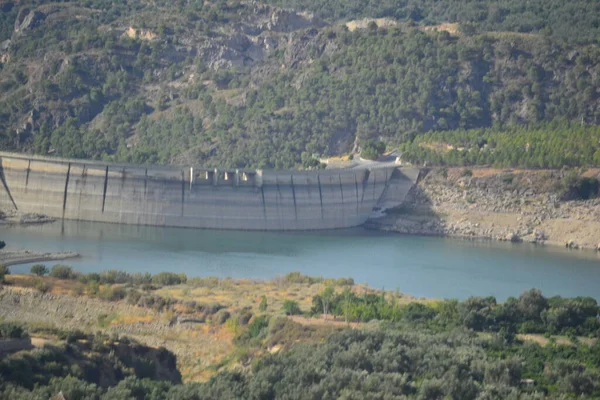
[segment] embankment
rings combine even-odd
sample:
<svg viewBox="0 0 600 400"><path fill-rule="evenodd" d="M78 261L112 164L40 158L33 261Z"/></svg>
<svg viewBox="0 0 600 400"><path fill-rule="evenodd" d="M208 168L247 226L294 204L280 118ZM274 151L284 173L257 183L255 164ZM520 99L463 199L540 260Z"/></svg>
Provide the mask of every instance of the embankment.
<svg viewBox="0 0 600 400"><path fill-rule="evenodd" d="M76 258L80 256L78 253L72 252L50 253L42 253L21 249L16 249L9 247L0 250L0 265L8 266L13 265L38 262L55 261Z"/></svg>
<svg viewBox="0 0 600 400"><path fill-rule="evenodd" d="M432 170L411 189L402 206L389 211L385 216L368 221L366 226L373 229L420 235L429 235L476 239L486 239L518 242L522 241L580 248L597 249L600 243L600 199L569 201L561 200L561 187L564 177L564 171L497 170L486 168L467 170L460 168ZM598 170L587 170L586 176L598 176Z"/></svg>
<svg viewBox="0 0 600 400"><path fill-rule="evenodd" d="M23 213L42 213L52 218L143 225L250 230L309 230L342 228L362 225L387 189L391 180L395 181L396 196L400 202L415 181L418 173L417 169L400 169L393 166L359 169L312 171L212 170L193 166L169 167L121 165L77 160L67 160L0 153L0 176L3 186L0 190L0 209Z"/></svg>

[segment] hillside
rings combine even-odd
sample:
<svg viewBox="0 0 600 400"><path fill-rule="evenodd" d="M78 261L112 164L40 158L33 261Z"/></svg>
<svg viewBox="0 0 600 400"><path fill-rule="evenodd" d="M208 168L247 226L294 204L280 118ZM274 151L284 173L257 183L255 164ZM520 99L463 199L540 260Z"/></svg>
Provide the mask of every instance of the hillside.
<svg viewBox="0 0 600 400"><path fill-rule="evenodd" d="M65 156L143 163L193 163L209 166L288 168L310 165L313 155L337 155L349 152L366 139L383 140L390 148L411 142L425 133L494 127L499 133L516 126L534 126L556 120L591 128L599 123L600 50L594 41L599 33L595 1L560 2L542 13L528 27L518 21L543 6L538 0L520 8L515 1L503 0L497 9L484 2L464 2L456 9L453 1L408 3L401 7L394 2L328 2L325 7L309 1L271 1L273 5L233 1L203 2L130 1L114 2L99 0L60 2L3 0L0 26L0 147L7 149ZM385 28L372 22L350 32L344 22L362 17L387 17ZM452 28L433 29L441 22L460 23Z"/></svg>
<svg viewBox="0 0 600 400"><path fill-rule="evenodd" d="M211 278L191 278L171 272L155 274L131 274L121 271L81 274L61 264L49 270L38 264L37 275L8 275L0 296L0 339L31 339L35 349L0 355L0 398L47 399L60 392L69 400L162 399L192 400L207 399L437 399L448 398L466 400L598 398L600 394L600 325L597 300L587 297L545 297L535 288L499 304L494 297L471 297L466 300L415 300L396 292L373 290L347 279L327 280L293 273L269 282Z"/></svg>

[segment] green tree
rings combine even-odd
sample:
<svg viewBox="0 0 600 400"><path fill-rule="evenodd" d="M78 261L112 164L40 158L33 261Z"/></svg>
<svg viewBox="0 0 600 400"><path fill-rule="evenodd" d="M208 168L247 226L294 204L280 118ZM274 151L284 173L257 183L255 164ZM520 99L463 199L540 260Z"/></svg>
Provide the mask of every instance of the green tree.
<svg viewBox="0 0 600 400"><path fill-rule="evenodd" d="M4 283L6 275L10 274L10 272L9 267L4 265L0 265L0 283Z"/></svg>
<svg viewBox="0 0 600 400"><path fill-rule="evenodd" d="M48 268L45 265L41 264L36 264L32 266L30 270L30 273L38 276L43 276L48 274L49 272Z"/></svg>
<svg viewBox="0 0 600 400"><path fill-rule="evenodd" d="M268 306L267 301L267 297L264 295L262 295L260 304L259 305L259 311L264 312L266 311Z"/></svg>
<svg viewBox="0 0 600 400"><path fill-rule="evenodd" d="M299 306L297 302L292 300L285 300L283 304L282 309L286 315L290 316L293 315L298 315L302 313Z"/></svg>
<svg viewBox="0 0 600 400"><path fill-rule="evenodd" d="M50 276L54 278L61 279L75 279L76 275L72 268L72 267L64 265L59 264L55 264L51 269L49 275Z"/></svg>

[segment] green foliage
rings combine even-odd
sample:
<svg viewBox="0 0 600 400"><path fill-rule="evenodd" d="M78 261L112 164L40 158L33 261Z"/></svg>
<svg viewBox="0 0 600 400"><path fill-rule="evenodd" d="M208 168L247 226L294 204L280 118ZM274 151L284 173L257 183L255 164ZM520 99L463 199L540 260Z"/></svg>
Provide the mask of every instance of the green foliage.
<svg viewBox="0 0 600 400"><path fill-rule="evenodd" d="M39 278L36 278L33 283L33 286L38 292L42 293L46 293L52 289L52 285L44 280Z"/></svg>
<svg viewBox="0 0 600 400"><path fill-rule="evenodd" d="M49 272L48 268L45 265L41 264L36 264L32 266L30 270L30 273L38 276L43 276L48 274Z"/></svg>
<svg viewBox="0 0 600 400"><path fill-rule="evenodd" d="M259 341L265 337L267 333L267 329L269 325L269 318L266 316L256 316L251 320L246 329L242 330L234 339L235 343L239 345L247 345ZM240 321L236 328L240 325L246 325Z"/></svg>
<svg viewBox="0 0 600 400"><path fill-rule="evenodd" d="M16 323L8 322L0 322L0 339L19 339L28 338L29 336L26 329L21 325Z"/></svg>
<svg viewBox="0 0 600 400"><path fill-rule="evenodd" d="M55 264L51 269L49 275L51 277L59 279L63 279L68 280L77 278L77 274L73 271L72 267L64 265L59 264Z"/></svg>
<svg viewBox="0 0 600 400"><path fill-rule="evenodd" d="M325 5L306 0L272 0L276 4L305 8L334 19L370 16L393 17L406 22L395 27L360 29L351 32L336 24L282 41L276 52L256 65L212 70L200 57L195 61L190 54L212 41L230 43L229 28L252 21L256 12L272 13L238 2L207 7L189 3L173 9L167 2L109 3L93 0L104 13L87 18L66 18L55 14L25 34L16 35L7 52L11 59L0 71L0 87L5 95L0 101L0 138L3 148L58 155L140 163L198 163L208 166L279 168L320 168L319 156L350 152L357 137L360 143L377 138L389 146L408 145L407 159L465 165L503 163L535 166L598 165L597 139L585 147L586 138L576 137L563 154L555 150L559 135L540 135L527 152L514 138L513 129L536 132L545 123L559 119L574 124L595 127L600 121L597 95L600 53L594 43L600 36L593 11L599 6L583 0L546 6L539 0L524 5L515 0L468 2L458 5L449 0L437 1L332 2ZM429 132L456 132L485 128L513 148L495 152L491 138L487 150L456 151L441 155L431 149L421 150L419 137ZM132 24L159 35L155 40L114 36L113 31ZM462 35L453 36L445 32L423 32L420 26L450 21L459 22ZM12 32L16 6L0 18L1 32ZM363 145L363 157L376 158L381 149ZM63 6L89 11L90 4L73 1ZM10 135L31 117L32 126L20 135ZM35 75L23 66L43 64ZM193 38L197 43L185 45L180 37Z"/></svg>
<svg viewBox="0 0 600 400"><path fill-rule="evenodd" d="M248 327L248 331L251 338L256 338L260 335L261 335L263 331L267 326L268 328L268 317L264 316L260 316L255 318L254 318Z"/></svg>
<svg viewBox="0 0 600 400"><path fill-rule="evenodd" d="M492 165L498 167L555 168L583 166L600 166L600 128L596 126L584 126L558 122L543 124L536 128L528 127L507 126L500 128L450 131L429 133L418 137L411 143L403 145L403 158L408 161L419 164L456 166L477 165ZM594 182L581 182L583 186L588 185L587 192L595 191ZM453 148L448 150L448 144Z"/></svg>
<svg viewBox="0 0 600 400"><path fill-rule="evenodd" d="M157 285L164 286L177 285L181 284L186 283L187 279L186 275L182 273L179 274L170 272L162 272L153 276L152 277L152 283Z"/></svg>
<svg viewBox="0 0 600 400"><path fill-rule="evenodd" d="M4 281L7 274L8 275L10 274L10 270L8 266L2 265L0 263L0 284L5 282Z"/></svg>
<svg viewBox="0 0 600 400"><path fill-rule="evenodd" d="M73 332L65 337L65 342L29 352L22 352L4 357L0 362L0 373L3 379L0 385L0 398L7 398L7 393L19 393L18 398L47 399L53 397L60 391L70 399L99 399L106 386L115 386L120 381L130 376L137 379L149 377L156 381L155 385L161 384L160 380L167 380L174 384L180 383L181 377L175 369L175 357L163 349L153 349L139 345L125 338L117 342L105 336L95 335L85 335L78 332ZM170 384L162 385L168 389Z"/></svg>
<svg viewBox="0 0 600 400"><path fill-rule="evenodd" d="M318 283L323 283L328 285L339 286L351 286L355 284L353 278L345 278L329 279L321 277L316 277L304 275L299 272L290 272L284 277L284 281L289 284L306 284L310 285Z"/></svg>
<svg viewBox="0 0 600 400"><path fill-rule="evenodd" d="M264 312L267 310L268 305L267 300L267 298L264 294L261 298L261 301L259 305L259 311Z"/></svg>
<svg viewBox="0 0 600 400"><path fill-rule="evenodd" d="M283 312L287 315L300 315L302 312L297 302L292 300L285 300L282 307Z"/></svg>
<svg viewBox="0 0 600 400"><path fill-rule="evenodd" d="M127 296L127 292L124 287L118 286L109 286L101 289L98 295L101 299L108 301L118 301L123 299Z"/></svg>
<svg viewBox="0 0 600 400"><path fill-rule="evenodd" d="M493 298L472 298L464 302L442 301L429 305L414 303L401 307L398 322L381 324L364 329L348 329L325 335L281 317L270 322L265 316L256 317L235 339L236 344L264 346L308 340L313 344L299 343L275 354L267 354L254 362L249 372L220 371L206 383L181 384L177 377L159 380L159 372L175 370L175 358L169 352L142 348L122 337L117 344L105 337L92 337L75 332L61 345L5 357L0 362L0 398L49 398L60 391L74 399L184 399L308 398L349 398L426 399L451 398L465 400L485 399L598 398L600 394L600 341L584 344L577 340L576 334L584 331L590 315L599 312L595 300L587 298L566 299L555 297L547 299L537 290L530 290L500 306ZM571 324L573 345L525 343L515 340L508 323L543 322L558 309L555 320ZM459 326L465 321L494 329L502 326L498 332L480 336ZM385 297L371 298L360 295L360 302L378 304L375 309L382 310ZM345 289L340 295L341 302L355 305L350 289ZM104 315L101 322L106 325L113 316ZM163 359L161 369L154 363Z"/></svg>
<svg viewBox="0 0 600 400"><path fill-rule="evenodd" d="M497 304L495 297L471 297L461 303L453 300L439 302L431 306L415 303L400 305L392 298L388 300L383 294L365 293L358 295L348 289L339 294L329 287L320 294L313 297L311 312L315 314L331 314L342 317L349 321L361 321L366 322L374 320L405 321L426 326L432 329L441 330L459 326L476 331L499 332L504 329L505 332L566 334L600 337L600 321L596 317L600 312L597 302L593 298L583 297L568 299L557 297L547 299L536 288L525 292L518 299L510 298L503 304Z"/></svg>
<svg viewBox="0 0 600 400"><path fill-rule="evenodd" d="M592 198L598 197L600 189L600 182L598 179L589 177L581 177L574 171L569 171L563 179L564 192L563 199L568 200L586 200Z"/></svg>
<svg viewBox="0 0 600 400"><path fill-rule="evenodd" d="M362 145L361 153L360 154L361 158L371 160L376 160L384 153L386 148L385 143L369 139Z"/></svg>
<svg viewBox="0 0 600 400"><path fill-rule="evenodd" d="M333 21L341 19L354 19L368 17L385 17L397 19L401 21L417 23L428 25L449 22L461 23L461 32L471 34L475 31L506 31L534 33L582 42L596 42L600 34L600 29L594 16L600 11L598 3L581 0L566 2L555 0L535 0L524 3L517 0L506 0L494 1L490 0L457 2L450 0L371 0L359 1L335 0L324 3L312 0L267 0L270 4L314 12L317 16ZM464 30L467 26L471 30Z"/></svg>

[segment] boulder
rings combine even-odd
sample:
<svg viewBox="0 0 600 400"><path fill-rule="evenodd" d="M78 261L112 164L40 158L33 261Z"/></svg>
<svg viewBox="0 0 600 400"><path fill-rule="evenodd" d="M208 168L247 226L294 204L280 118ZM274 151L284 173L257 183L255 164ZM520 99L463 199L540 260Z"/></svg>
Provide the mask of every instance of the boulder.
<svg viewBox="0 0 600 400"><path fill-rule="evenodd" d="M579 247L579 246L574 240L570 239L571 240L567 240L565 244L565 247L571 249L578 249Z"/></svg>
<svg viewBox="0 0 600 400"><path fill-rule="evenodd" d="M542 230L534 229L533 233L534 237L537 242L542 242L548 239L548 237L546 233Z"/></svg>
<svg viewBox="0 0 600 400"><path fill-rule="evenodd" d="M506 234L505 240L514 243L518 243L522 241L522 240L519 235L513 232Z"/></svg>

